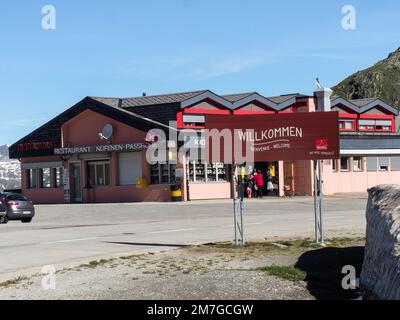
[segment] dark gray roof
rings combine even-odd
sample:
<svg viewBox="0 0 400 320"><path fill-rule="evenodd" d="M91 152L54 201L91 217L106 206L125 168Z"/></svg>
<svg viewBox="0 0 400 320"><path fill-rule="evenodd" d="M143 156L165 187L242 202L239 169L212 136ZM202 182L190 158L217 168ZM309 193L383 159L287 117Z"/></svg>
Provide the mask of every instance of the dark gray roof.
<svg viewBox="0 0 400 320"><path fill-rule="evenodd" d="M119 98L115 98L99 97L89 97L95 100L110 106L115 107L119 107L120 101L120 99Z"/></svg>
<svg viewBox="0 0 400 320"><path fill-rule="evenodd" d="M284 102L293 98L295 98L308 97L305 95L297 93L292 93L294 94L280 95L281 96L267 97L267 98L275 103L280 104Z"/></svg>
<svg viewBox="0 0 400 320"><path fill-rule="evenodd" d="M128 98L121 98L99 97L90 97L93 99L111 106L116 107L120 107L125 108L141 106L159 105L176 103L180 103L187 100L205 93L210 91L206 90L197 90L199 91L194 91L178 93L156 95L150 96L143 96ZM239 101L243 99L252 95L257 94L257 92L248 92L244 93L238 93L223 95L219 96L232 103ZM271 97L265 97L269 100L277 104L280 104L293 98L300 97L307 97L304 95L296 93L284 95Z"/></svg>
<svg viewBox="0 0 400 320"><path fill-rule="evenodd" d="M249 92L247 93L240 93L224 95L222 97L227 100L231 102L235 102L240 100L246 97L256 93L257 92Z"/></svg>
<svg viewBox="0 0 400 320"><path fill-rule="evenodd" d="M122 107L132 107L136 106L155 105L169 104L174 103L178 103L194 97L208 91L206 90L201 90L197 91L185 92L180 93L166 94L149 96L145 96L129 98L122 98Z"/></svg>
<svg viewBox="0 0 400 320"><path fill-rule="evenodd" d="M377 98L367 98L363 99L354 99L348 100L352 103L356 105L361 107L366 105L372 102L377 100Z"/></svg>
<svg viewBox="0 0 400 320"><path fill-rule="evenodd" d="M97 97L91 97L91 98L106 104L116 107L118 106L123 108L130 107L152 105L158 105L175 103L179 103L186 100L208 91L206 90L201 90L197 91L185 92L180 93L166 94L147 96L143 96L127 98L119 98Z"/></svg>
<svg viewBox="0 0 400 320"><path fill-rule="evenodd" d="M339 105L343 105L358 113L363 113L375 107L379 106L385 109L393 114L398 115L399 111L395 108L382 100L378 98L372 98L360 99L350 100L339 96L335 96L331 101L332 103L332 107Z"/></svg>

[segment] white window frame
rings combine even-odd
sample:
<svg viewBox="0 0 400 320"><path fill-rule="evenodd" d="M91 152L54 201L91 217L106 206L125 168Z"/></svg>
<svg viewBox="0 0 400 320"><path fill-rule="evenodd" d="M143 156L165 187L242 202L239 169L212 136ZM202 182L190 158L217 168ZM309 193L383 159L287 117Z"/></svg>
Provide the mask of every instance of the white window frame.
<svg viewBox="0 0 400 320"><path fill-rule="evenodd" d="M217 165L221 165L225 166L225 164L221 163L213 163L211 164L213 169L214 169L216 173L215 178L217 180L213 181L209 181L208 178L208 167L210 164L208 163L204 163L202 164L204 167L205 172L204 177L205 181L197 181L196 172L196 161L191 161L187 164L190 166L190 162L193 166L193 180L190 180L190 174L189 177L189 181L193 183L205 183L224 182L229 182L228 179L220 179L220 174L219 174ZM227 175L227 174L228 173L224 174Z"/></svg>
<svg viewBox="0 0 400 320"><path fill-rule="evenodd" d="M340 161L339 159L340 171L343 172L349 172L351 171L350 158L351 157L343 156L345 157L341 157ZM346 158L347 160L347 169L342 169L342 158Z"/></svg>
<svg viewBox="0 0 400 320"><path fill-rule="evenodd" d="M363 157L353 157L353 171L356 172L361 172L365 171L363 169ZM355 165L356 161L355 160L356 158L360 160L360 166L359 168L355 168Z"/></svg>
<svg viewBox="0 0 400 320"><path fill-rule="evenodd" d="M87 177L89 180L89 175L90 169L89 171L89 166L93 164L95 167L94 173L95 175L94 180L94 184L90 184L91 187L107 187L111 186L111 161L109 160L102 160L98 161L94 160L92 161L88 161L87 165L88 169L88 177ZM106 173L105 164L108 164L109 166L109 183L107 184L97 184L97 167L101 165L103 166L103 177L105 181L106 179Z"/></svg>

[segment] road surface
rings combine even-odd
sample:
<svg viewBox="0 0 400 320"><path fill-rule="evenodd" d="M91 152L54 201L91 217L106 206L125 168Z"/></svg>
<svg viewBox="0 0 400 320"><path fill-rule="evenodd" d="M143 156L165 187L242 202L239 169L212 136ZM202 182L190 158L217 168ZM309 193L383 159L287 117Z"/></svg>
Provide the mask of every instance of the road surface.
<svg viewBox="0 0 400 320"><path fill-rule="evenodd" d="M19 222L11 222L6 225L0 225L0 280L24 274L40 273L42 266L53 265L57 268L73 265L99 258L162 250L186 245L220 241L229 241L233 239L232 204L230 200L180 203L93 204L67 205L50 205L36 206L37 215L31 224L23 224ZM304 197L286 199L271 198L262 200L245 200L245 238L250 239L258 239L278 237L313 237L314 227L313 199ZM334 197L325 199L325 225L328 235L343 235L364 234L366 199L366 195Z"/></svg>

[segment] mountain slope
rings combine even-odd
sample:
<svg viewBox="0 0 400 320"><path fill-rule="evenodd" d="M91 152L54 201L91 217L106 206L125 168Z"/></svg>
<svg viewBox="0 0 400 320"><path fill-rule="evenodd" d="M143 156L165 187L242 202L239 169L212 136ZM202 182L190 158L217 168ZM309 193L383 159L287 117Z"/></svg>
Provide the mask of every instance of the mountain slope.
<svg viewBox="0 0 400 320"><path fill-rule="evenodd" d="M358 72L350 76L333 88L332 88L335 94L351 99L370 98L380 98L392 105L400 109L400 48L399 48L388 56L388 57L369 68Z"/></svg>

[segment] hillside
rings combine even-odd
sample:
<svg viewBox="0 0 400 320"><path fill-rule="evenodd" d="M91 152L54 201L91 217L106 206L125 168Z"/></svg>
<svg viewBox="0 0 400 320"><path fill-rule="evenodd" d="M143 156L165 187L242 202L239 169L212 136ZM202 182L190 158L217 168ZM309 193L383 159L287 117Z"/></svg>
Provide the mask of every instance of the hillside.
<svg viewBox="0 0 400 320"><path fill-rule="evenodd" d="M333 88L335 94L351 99L370 98L378 97L390 104L400 109L400 48L399 48L388 56L388 57L369 68L358 72L350 76Z"/></svg>

